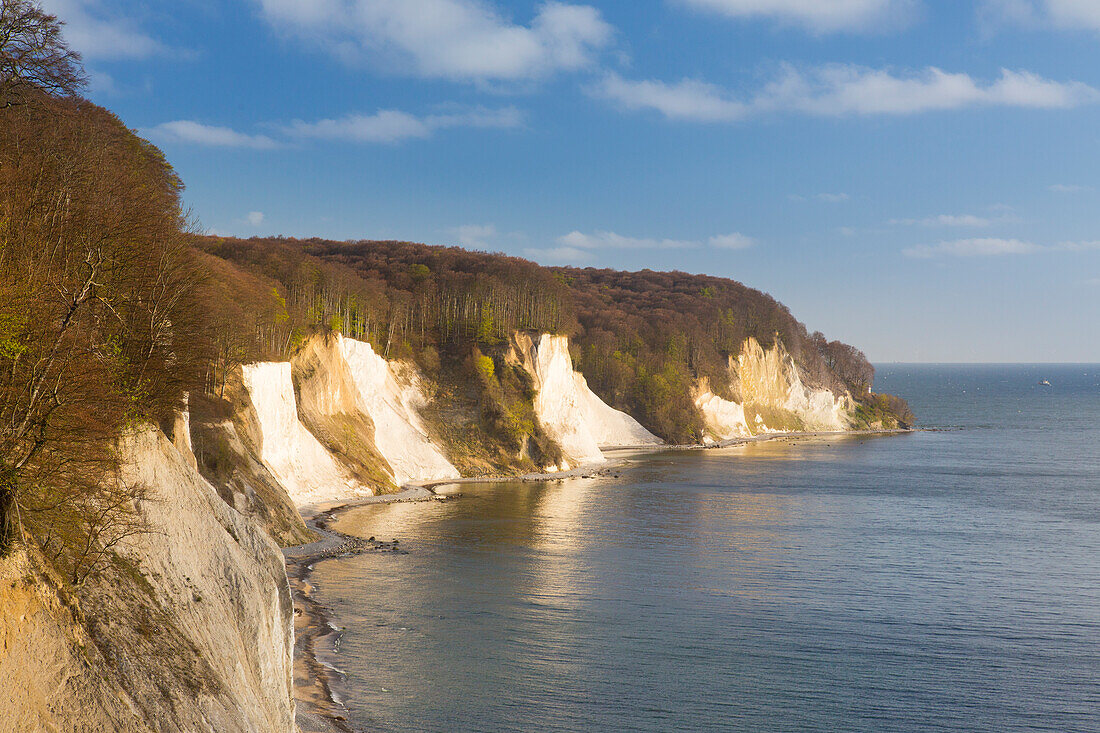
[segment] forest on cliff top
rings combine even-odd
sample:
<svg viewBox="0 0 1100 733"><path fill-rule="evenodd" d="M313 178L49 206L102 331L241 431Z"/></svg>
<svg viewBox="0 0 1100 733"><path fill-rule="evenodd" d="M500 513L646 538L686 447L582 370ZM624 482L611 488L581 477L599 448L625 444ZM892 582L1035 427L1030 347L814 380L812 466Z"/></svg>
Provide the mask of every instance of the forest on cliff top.
<svg viewBox="0 0 1100 733"><path fill-rule="evenodd" d="M160 150L127 128L115 115L81 97L84 79L79 57L65 47L57 21L30 2L0 4L0 24L5 32L0 64L0 545L29 534L75 583L94 569L126 535L141 529L132 507L140 489L119 484L114 440L144 423L165 424L186 401L219 400L241 364L262 359L287 359L312 335L339 332L368 341L386 358L410 358L473 419L466 442L475 447L481 433L497 440L500 456L553 452L532 420L530 382L505 359L511 333L524 329L572 336L575 363L598 395L671 443L700 442L705 426L691 396L698 379L706 377L715 391L733 397L726 364L749 336L767 346L781 341L809 383L854 395L870 414L912 421L903 400L870 394L874 371L860 351L808 330L772 297L731 280L672 272L548 268L511 256L402 242L219 238L200 235L181 205L182 183Z"/></svg>
<svg viewBox="0 0 1100 733"><path fill-rule="evenodd" d="M734 400L728 366L750 336L766 348L781 342L810 386L850 393L877 414L892 414L909 423L911 417L902 401L871 394L874 370L860 350L811 332L773 297L730 279L676 272L625 272L606 269L550 268L508 255L396 241L337 242L317 239L195 237L196 248L270 284L253 285L253 302L268 302L268 309L253 312L255 330L271 333L263 342L269 357L284 357L310 329L331 328L371 342L384 356L414 359L429 375L439 371L441 361L464 364L473 350L497 356L513 331L531 330L571 336L575 364L601 399L635 416L648 429L672 443L700 442L705 426L691 394L699 379L706 378L716 393ZM226 288L239 291L244 282Z"/></svg>

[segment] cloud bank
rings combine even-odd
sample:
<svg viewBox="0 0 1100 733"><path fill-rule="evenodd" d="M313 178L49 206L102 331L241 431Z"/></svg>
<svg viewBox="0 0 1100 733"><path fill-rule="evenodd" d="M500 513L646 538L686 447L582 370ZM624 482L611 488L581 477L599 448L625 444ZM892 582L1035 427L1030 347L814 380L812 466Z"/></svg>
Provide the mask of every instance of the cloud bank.
<svg viewBox="0 0 1100 733"><path fill-rule="evenodd" d="M167 48L160 42L142 30L134 20L122 11L115 11L91 0L41 0L40 5L48 12L55 15L64 22L64 37L73 49L80 52L87 60L139 59L166 52Z"/></svg>
<svg viewBox="0 0 1100 733"><path fill-rule="evenodd" d="M1050 26L1069 29L1084 29L1100 31L1100 4L1093 0L985 0L981 7L982 14L986 19L1028 26Z"/></svg>
<svg viewBox="0 0 1100 733"><path fill-rule="evenodd" d="M523 125L523 114L514 108L489 109L478 107L444 114L417 115L397 110L383 110L370 114L350 114L342 117L308 122L297 119L288 125L267 125L289 140L321 140L360 143L393 144L412 139L428 139L440 130L456 128L482 128L507 129ZM210 125L190 120L178 120L161 124L143 131L148 138L161 143L260 149L271 149L285 146L287 142L269 135L241 133L228 127Z"/></svg>
<svg viewBox="0 0 1100 733"><path fill-rule="evenodd" d="M308 122L297 120L283 130L291 137L345 141L365 143L394 143L409 139L422 139L430 137L438 130L463 127L505 129L519 127L523 122L523 114L513 107L490 109L480 108L455 113L418 116L398 110L384 110L371 114L352 114L339 118Z"/></svg>
<svg viewBox="0 0 1100 733"><path fill-rule="evenodd" d="M1082 252L1100 249L1100 241L1064 242L1053 245L1042 245L1016 239L986 238L972 238L946 241L933 245L921 245L903 250L906 256L918 258L949 257L983 257L1013 255L1022 255L1063 252Z"/></svg>
<svg viewBox="0 0 1100 733"><path fill-rule="evenodd" d="M768 114L801 114L825 117L885 115L910 115L930 111L999 106L1044 109L1071 108L1100 100L1100 91L1081 82L1056 82L1025 71L1003 70L995 81L983 83L964 73L949 73L934 67L905 74L851 65L832 65L804 71L787 65L776 78L748 98L739 98L719 86L688 78L674 83L652 80L629 80L610 72L590 92L630 110L655 110L669 119L702 122L732 122Z"/></svg>
<svg viewBox="0 0 1100 733"><path fill-rule="evenodd" d="M373 63L393 72L424 77L468 81L511 81L535 79L558 72L585 68L594 63L596 54L610 43L614 30L592 6L547 2L541 5L529 25L517 24L506 18L495 6L483 0L296 0L259 0L261 14L273 27L285 35L300 38L351 63Z"/></svg>
<svg viewBox="0 0 1100 733"><path fill-rule="evenodd" d="M610 249L615 250L676 250L708 247L716 249L739 250L755 246L758 242L753 238L737 232L711 236L706 241L663 238L629 237L611 231L599 230L588 234L576 230L557 238L555 247L542 249L526 249L525 254L541 262L584 262L593 259L597 251Z"/></svg>
<svg viewBox="0 0 1100 733"><path fill-rule="evenodd" d="M969 214L956 215L945 214L919 219L893 219L889 223L895 225L935 227L945 227L982 228L990 226L994 223L992 219Z"/></svg>
<svg viewBox="0 0 1100 733"><path fill-rule="evenodd" d="M598 249L679 249L690 248L699 246L699 242L684 240L644 238L638 238L625 236L609 231L597 231L593 233L583 233L579 231L574 231L558 238L558 243L563 246L579 250Z"/></svg>
<svg viewBox="0 0 1100 733"><path fill-rule="evenodd" d="M816 33L829 33L841 31L866 31L900 26L909 22L919 7L915 0L679 0L683 5L737 19L750 19L763 18L800 26Z"/></svg>
<svg viewBox="0 0 1100 733"><path fill-rule="evenodd" d="M192 144L201 146L261 149L271 149L279 147L279 143L271 137L264 135L252 135L239 132L227 127L210 125L190 120L178 120L160 124L141 131L143 135L154 142L170 144Z"/></svg>
<svg viewBox="0 0 1100 733"><path fill-rule="evenodd" d="M812 195L808 197L800 194L793 194L788 197L791 201L802 202L811 200L826 203L843 203L848 201L852 198L849 194L842 192L825 192Z"/></svg>
<svg viewBox="0 0 1100 733"><path fill-rule="evenodd" d="M497 230L494 224L476 225L470 225L456 226L451 232L457 237L460 244L466 248L482 250L488 249L489 245L489 241L495 238L497 234Z"/></svg>

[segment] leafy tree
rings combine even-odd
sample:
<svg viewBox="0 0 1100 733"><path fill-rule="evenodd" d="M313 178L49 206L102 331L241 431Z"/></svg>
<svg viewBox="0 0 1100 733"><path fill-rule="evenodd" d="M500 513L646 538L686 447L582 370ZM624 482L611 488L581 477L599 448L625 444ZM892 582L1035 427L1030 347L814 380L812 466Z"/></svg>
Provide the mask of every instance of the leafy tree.
<svg viewBox="0 0 1100 733"><path fill-rule="evenodd" d="M6 108L26 102L29 97L55 96L72 98L77 96L87 81L81 65L79 54L70 50L61 35L61 24L55 16L43 12L37 3L26 0L3 0L0 4L0 108Z"/></svg>
<svg viewBox="0 0 1100 733"><path fill-rule="evenodd" d="M205 277L183 235L185 222L179 204L180 182L158 149L135 137L114 116L79 99L69 99L81 74L60 38L56 20L24 2L4 2L0 11L0 84L5 101L0 111L0 549L15 540L33 541L76 583L97 568L115 544L144 528L134 506L145 490L120 481L118 441L132 428L166 420L181 403L185 392L199 387L208 356L203 303L195 296Z"/></svg>

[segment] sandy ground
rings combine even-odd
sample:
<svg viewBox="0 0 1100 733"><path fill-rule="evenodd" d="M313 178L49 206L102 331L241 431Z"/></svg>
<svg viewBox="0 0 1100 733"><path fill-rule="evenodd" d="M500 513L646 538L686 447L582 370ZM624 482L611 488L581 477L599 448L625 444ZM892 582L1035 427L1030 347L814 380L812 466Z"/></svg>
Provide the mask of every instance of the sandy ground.
<svg viewBox="0 0 1100 733"><path fill-rule="evenodd" d="M353 733L357 731L347 720L345 707L333 696L331 684L337 672L319 661L317 648L333 648L339 633L329 610L315 599L309 578L315 564L322 560L347 556L364 552L401 552L398 543L359 538L327 529L336 512L368 504L416 501L430 501L436 498L431 490L420 487L409 487L396 494L304 507L300 509L306 524L320 536L315 542L283 549L293 598L295 643L293 666L294 694L297 707L296 721L302 733Z"/></svg>

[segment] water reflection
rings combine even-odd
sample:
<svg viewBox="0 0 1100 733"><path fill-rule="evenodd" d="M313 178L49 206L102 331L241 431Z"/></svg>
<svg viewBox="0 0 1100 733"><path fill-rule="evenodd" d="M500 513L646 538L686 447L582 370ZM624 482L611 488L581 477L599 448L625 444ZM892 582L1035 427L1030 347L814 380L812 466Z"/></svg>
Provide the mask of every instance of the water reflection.
<svg viewBox="0 0 1100 733"><path fill-rule="evenodd" d="M452 501L363 507L344 515L337 528L382 539L398 538L410 554L369 554L316 566L318 592L348 628L338 663L352 673L343 691L357 724L377 730L862 730L1004 730L1008 719L1054 730L1087 729L1099 704L1100 572L1093 452L1073 466L1060 453L1041 464L998 461L997 443L977 432L965 435L928 433L898 438L827 438L708 451L637 456L620 478L462 486L463 497Z"/></svg>

